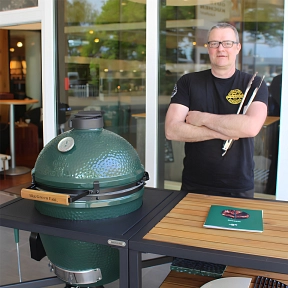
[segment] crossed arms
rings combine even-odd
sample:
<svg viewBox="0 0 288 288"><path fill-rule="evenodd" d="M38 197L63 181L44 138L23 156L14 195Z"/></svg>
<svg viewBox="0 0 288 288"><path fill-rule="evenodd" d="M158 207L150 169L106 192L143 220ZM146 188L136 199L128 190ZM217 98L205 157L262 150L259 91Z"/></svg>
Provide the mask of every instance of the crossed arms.
<svg viewBox="0 0 288 288"><path fill-rule="evenodd" d="M166 138L170 140L189 142L196 142L214 139L218 139L227 140L232 139L236 140L240 138L253 137L257 135L262 127L267 115L267 107L263 102L255 101L250 106L245 115L241 114L233 114L221 115L204 112L194 111L189 111L189 108L183 105L171 103L166 115L165 126L165 130Z"/></svg>

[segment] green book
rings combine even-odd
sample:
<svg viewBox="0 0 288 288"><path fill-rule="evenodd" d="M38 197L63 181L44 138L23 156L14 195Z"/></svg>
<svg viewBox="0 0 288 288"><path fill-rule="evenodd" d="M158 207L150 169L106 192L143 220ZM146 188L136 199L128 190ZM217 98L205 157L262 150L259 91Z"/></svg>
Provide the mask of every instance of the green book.
<svg viewBox="0 0 288 288"><path fill-rule="evenodd" d="M231 207L229 206L211 205L210 209L207 216L206 220L203 226L207 228L211 228L233 230L237 230L253 232L263 232L263 210L258 210L242 208Z"/></svg>

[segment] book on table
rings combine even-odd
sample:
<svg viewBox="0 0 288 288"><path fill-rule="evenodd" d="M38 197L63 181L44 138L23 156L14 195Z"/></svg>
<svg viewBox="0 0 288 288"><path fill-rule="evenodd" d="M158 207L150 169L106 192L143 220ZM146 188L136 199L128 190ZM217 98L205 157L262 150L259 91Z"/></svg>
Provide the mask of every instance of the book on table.
<svg viewBox="0 0 288 288"><path fill-rule="evenodd" d="M242 208L226 206L216 205L211 205L210 209L206 218L206 220L203 226L207 228L225 229L230 230L234 230L254 232L263 232L263 210L251 209Z"/></svg>

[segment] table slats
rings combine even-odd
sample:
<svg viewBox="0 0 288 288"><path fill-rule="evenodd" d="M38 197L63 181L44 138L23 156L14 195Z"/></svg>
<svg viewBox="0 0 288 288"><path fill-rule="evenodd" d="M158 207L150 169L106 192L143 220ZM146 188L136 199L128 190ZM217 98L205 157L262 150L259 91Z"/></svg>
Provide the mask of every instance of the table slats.
<svg viewBox="0 0 288 288"><path fill-rule="evenodd" d="M205 248L238 253L283 259L288 259L288 202L272 201L268 201L256 199L245 199L222 197L189 193L156 225L145 235L143 239L159 241L201 248ZM212 204L242 208L263 210L263 217L264 229L263 233L255 232L239 231L208 228L203 227L206 217Z"/></svg>

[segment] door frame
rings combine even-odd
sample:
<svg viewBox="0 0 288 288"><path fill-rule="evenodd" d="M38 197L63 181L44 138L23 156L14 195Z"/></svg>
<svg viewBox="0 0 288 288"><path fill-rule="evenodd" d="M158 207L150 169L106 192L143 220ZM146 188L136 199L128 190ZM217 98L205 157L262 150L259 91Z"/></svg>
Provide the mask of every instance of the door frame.
<svg viewBox="0 0 288 288"><path fill-rule="evenodd" d="M34 7L8 11L0 11L0 27L15 26L25 24L40 23L41 27L41 44L42 66L42 97L43 119L43 144L46 144L57 135L56 122L56 71L56 47L55 12L54 8L55 4L55 0L38 0L38 7Z"/></svg>

